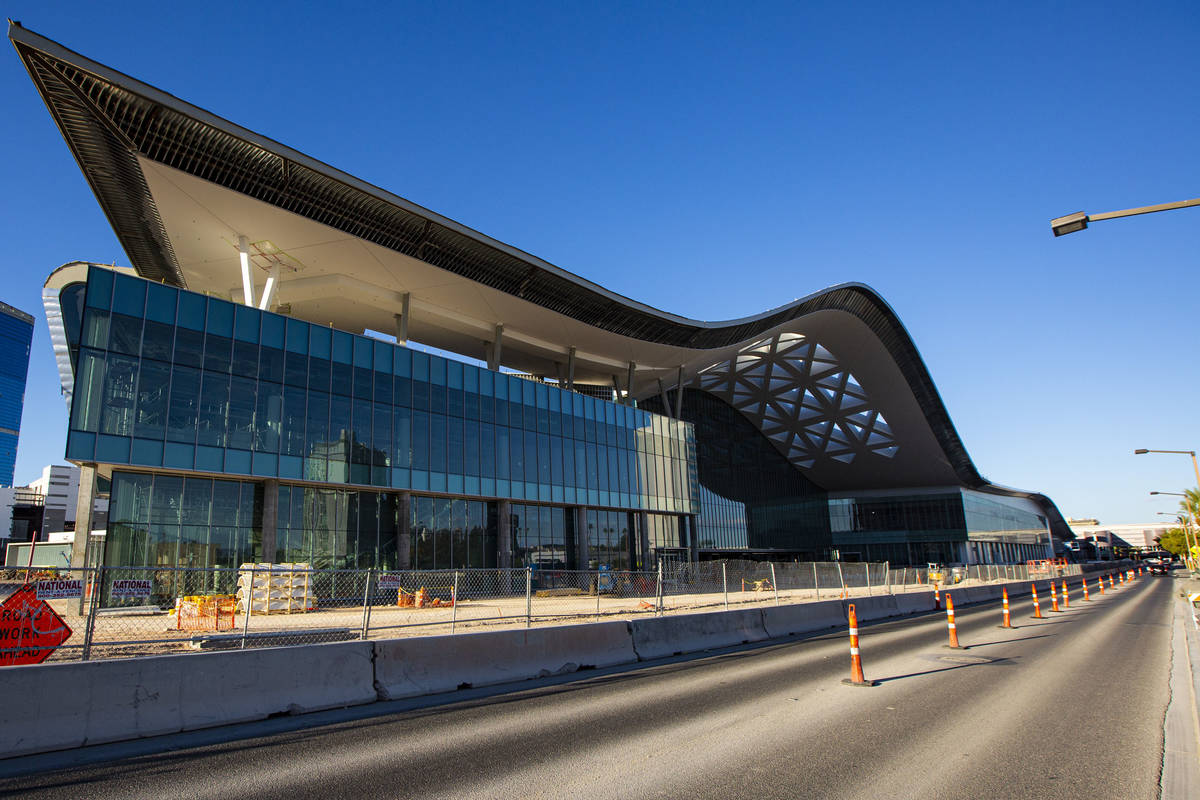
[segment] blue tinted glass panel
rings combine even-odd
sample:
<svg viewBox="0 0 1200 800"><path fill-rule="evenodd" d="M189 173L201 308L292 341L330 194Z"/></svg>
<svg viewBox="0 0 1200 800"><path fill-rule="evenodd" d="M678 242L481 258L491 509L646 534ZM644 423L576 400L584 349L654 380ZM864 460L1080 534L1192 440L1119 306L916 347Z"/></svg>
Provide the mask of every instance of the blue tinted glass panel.
<svg viewBox="0 0 1200 800"><path fill-rule="evenodd" d="M179 292L173 287L151 282L147 286L146 319L170 325L175 323L176 305Z"/></svg>
<svg viewBox="0 0 1200 800"><path fill-rule="evenodd" d="M115 274L112 309L116 313L125 314L136 317L142 317L145 309L146 289L147 281L121 274Z"/></svg>
<svg viewBox="0 0 1200 800"><path fill-rule="evenodd" d="M259 343L259 325L262 314L256 309L243 305L237 305L235 312L235 319L234 338L242 342Z"/></svg>
<svg viewBox="0 0 1200 800"><path fill-rule="evenodd" d="M231 303L209 297L207 305L207 317L206 332L225 337L232 337L233 331L234 307Z"/></svg>
<svg viewBox="0 0 1200 800"><path fill-rule="evenodd" d="M86 294L86 305L91 308L106 309L111 309L114 275L112 271L91 266L88 271L88 288Z"/></svg>
<svg viewBox="0 0 1200 800"><path fill-rule="evenodd" d="M348 333L337 330L332 330L332 360L337 363L351 365L353 361L353 342L355 337Z"/></svg>

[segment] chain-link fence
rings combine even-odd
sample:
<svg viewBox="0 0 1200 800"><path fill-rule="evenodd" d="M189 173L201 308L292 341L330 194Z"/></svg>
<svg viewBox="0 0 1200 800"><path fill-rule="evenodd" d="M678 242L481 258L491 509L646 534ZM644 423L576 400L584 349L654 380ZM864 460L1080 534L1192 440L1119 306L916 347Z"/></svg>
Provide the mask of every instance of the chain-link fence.
<svg viewBox="0 0 1200 800"><path fill-rule="evenodd" d="M665 560L653 571L553 570L536 568L397 571L312 569L308 564L243 564L240 568L108 567L47 571L12 569L0 573L0 665L109 658L463 632L488 627L523 627L708 610L758 604L794 603L911 591L966 582L1022 581L1081 574L1079 565L976 565L935 571L922 567L891 567L888 563L806 562L777 563L733 560L694 563Z"/></svg>

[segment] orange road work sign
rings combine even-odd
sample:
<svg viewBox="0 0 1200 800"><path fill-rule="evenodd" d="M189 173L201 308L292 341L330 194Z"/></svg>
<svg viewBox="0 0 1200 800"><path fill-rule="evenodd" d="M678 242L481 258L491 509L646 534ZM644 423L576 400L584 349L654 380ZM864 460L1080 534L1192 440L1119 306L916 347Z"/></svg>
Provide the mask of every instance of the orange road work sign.
<svg viewBox="0 0 1200 800"><path fill-rule="evenodd" d="M0 605L0 666L6 666L41 663L59 646L72 635L72 630L60 616L45 601L38 598L33 584L26 584Z"/></svg>

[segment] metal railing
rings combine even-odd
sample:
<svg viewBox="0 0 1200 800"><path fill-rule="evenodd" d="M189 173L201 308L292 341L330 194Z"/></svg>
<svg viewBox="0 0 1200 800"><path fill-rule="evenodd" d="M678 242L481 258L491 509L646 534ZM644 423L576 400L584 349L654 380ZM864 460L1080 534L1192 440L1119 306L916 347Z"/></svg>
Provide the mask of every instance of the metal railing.
<svg viewBox="0 0 1200 800"><path fill-rule="evenodd" d="M37 660L67 661L328 642L358 639L458 633L489 627L523 627L692 612L758 604L794 603L928 589L931 575L925 567L892 567L886 563L721 561L697 563L664 560L652 571L542 569L538 568L386 571L311 569L301 564L247 564L237 568L141 567L94 567L38 573L23 569L0 572L0 599L22 592L28 602L1 620L0 666ZM1024 565L976 565L932 575L937 584L1034 580L1080 574L1077 564L1056 568L1055 574L1034 574ZM31 617L25 629L36 631L36 638L15 640L21 614Z"/></svg>

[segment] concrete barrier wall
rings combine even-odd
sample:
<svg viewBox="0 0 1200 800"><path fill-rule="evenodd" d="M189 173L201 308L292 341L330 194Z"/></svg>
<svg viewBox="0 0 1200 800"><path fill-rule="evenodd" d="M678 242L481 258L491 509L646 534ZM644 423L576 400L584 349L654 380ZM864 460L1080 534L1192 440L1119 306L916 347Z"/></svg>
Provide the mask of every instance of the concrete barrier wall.
<svg viewBox="0 0 1200 800"><path fill-rule="evenodd" d="M897 607L898 615L902 616L933 611L935 607L933 591L922 591L918 592L901 594L895 596Z"/></svg>
<svg viewBox="0 0 1200 800"><path fill-rule="evenodd" d="M791 605L771 606L762 609L764 629L771 639L844 627L847 622L845 606L841 600L831 600Z"/></svg>
<svg viewBox="0 0 1200 800"><path fill-rule="evenodd" d="M263 719L278 713L299 713L375 702L371 642L349 642L230 652L14 667L0 671L3 701L0 705L0 754L13 756Z"/></svg>
<svg viewBox="0 0 1200 800"><path fill-rule="evenodd" d="M846 624L846 600L829 601L592 624L377 641L365 641L186 655L13 667L0 670L0 758L263 719L277 713L300 713L390 699L453 691L465 685L486 686L573 672L584 667L607 667L839 628ZM863 622L935 610L933 591L855 598L857 614ZM957 603L964 605L999 599L1001 586L952 589ZM1028 596L1030 581L1007 583L1010 598ZM1068 584L1078 588L1081 579L1073 577Z"/></svg>
<svg viewBox="0 0 1200 800"><path fill-rule="evenodd" d="M590 624L375 641L375 682L380 698L384 700L454 691L459 688L492 685L574 672L583 667L602 667L637 662L628 622L621 621Z"/></svg>
<svg viewBox="0 0 1200 800"><path fill-rule="evenodd" d="M762 641L769 638L763 623L762 611L757 609L698 614L678 615L633 620L629 623L634 647L639 660L648 660L680 654Z"/></svg>
<svg viewBox="0 0 1200 800"><path fill-rule="evenodd" d="M883 595L863 598L856 598L848 602L854 602L858 619L863 622L887 618L899 615L898 605L894 596L888 595Z"/></svg>

